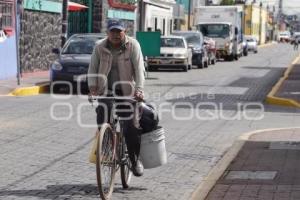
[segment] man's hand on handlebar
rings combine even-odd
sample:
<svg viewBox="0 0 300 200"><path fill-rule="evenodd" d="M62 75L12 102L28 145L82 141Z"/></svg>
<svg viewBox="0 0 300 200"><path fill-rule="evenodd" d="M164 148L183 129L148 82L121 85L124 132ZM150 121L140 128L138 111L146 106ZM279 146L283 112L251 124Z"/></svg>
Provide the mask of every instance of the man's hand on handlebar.
<svg viewBox="0 0 300 200"><path fill-rule="evenodd" d="M93 96L97 96L98 92L98 90L96 86L90 86L89 89L88 97L88 101L91 103L93 103L94 99L93 100Z"/></svg>
<svg viewBox="0 0 300 200"><path fill-rule="evenodd" d="M136 89L134 94L134 98L138 101L143 101L144 99L144 92L142 90L138 89Z"/></svg>

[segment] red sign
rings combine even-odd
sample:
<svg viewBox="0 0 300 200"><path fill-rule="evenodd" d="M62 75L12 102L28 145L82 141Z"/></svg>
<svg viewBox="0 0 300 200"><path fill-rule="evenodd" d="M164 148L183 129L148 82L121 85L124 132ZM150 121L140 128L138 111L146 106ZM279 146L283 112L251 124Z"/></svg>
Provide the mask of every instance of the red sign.
<svg viewBox="0 0 300 200"><path fill-rule="evenodd" d="M116 0L108 0L109 5L114 8L118 8L127 10L134 11L136 9L135 2L136 1L128 0L120 0L122 1Z"/></svg>

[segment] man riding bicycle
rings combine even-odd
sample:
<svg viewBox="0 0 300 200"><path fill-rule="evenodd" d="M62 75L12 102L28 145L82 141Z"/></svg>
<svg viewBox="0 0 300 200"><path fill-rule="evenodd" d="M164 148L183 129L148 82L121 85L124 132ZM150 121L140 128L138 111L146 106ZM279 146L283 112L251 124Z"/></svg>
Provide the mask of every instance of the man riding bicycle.
<svg viewBox="0 0 300 200"><path fill-rule="evenodd" d="M88 94L93 96L100 95L104 95L107 88L108 93L119 96L131 96L138 100L143 100L144 70L144 64L142 52L138 41L126 35L124 24L120 20L112 19L107 22L107 38L104 39L97 43L92 54L88 72L88 82L90 93ZM139 159L140 145L140 138L141 130L135 126L133 117L124 121L123 126L123 132L126 142L130 159L132 163L132 171L135 176L142 176L144 167ZM100 105L96 108L97 118L97 123L99 127L108 120L111 107L110 103L104 99L101 100L102 106ZM104 103L108 109L107 111L103 106Z"/></svg>

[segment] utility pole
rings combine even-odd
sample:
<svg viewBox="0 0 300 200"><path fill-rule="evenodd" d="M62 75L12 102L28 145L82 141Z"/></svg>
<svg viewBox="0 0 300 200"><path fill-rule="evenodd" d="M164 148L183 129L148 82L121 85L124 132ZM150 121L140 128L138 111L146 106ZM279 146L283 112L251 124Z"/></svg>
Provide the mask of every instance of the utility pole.
<svg viewBox="0 0 300 200"><path fill-rule="evenodd" d="M188 27L187 26L188 30L191 30L190 22L191 8L191 1L193 0L188 0L188 25L187 23Z"/></svg>
<svg viewBox="0 0 300 200"><path fill-rule="evenodd" d="M19 36L20 30L20 25L19 27L20 19L19 21L20 11L19 6L21 6L21 1L17 0L15 0L14 4L15 4L14 8L15 18L15 31L16 49L17 65L17 85L20 85L21 72L20 63L19 40L20 34Z"/></svg>
<svg viewBox="0 0 300 200"><path fill-rule="evenodd" d="M259 27L259 44L262 44L262 7L263 5L261 1L259 5L260 10L260 14L259 19L260 22Z"/></svg>
<svg viewBox="0 0 300 200"><path fill-rule="evenodd" d="M272 13L273 11L272 16L272 40L276 40L275 33L275 29L276 31L275 26L275 7L273 4L273 9Z"/></svg>
<svg viewBox="0 0 300 200"><path fill-rule="evenodd" d="M68 0L63 0L62 7L62 29L61 42L61 46L62 48L65 43L67 38L68 26Z"/></svg>
<svg viewBox="0 0 300 200"><path fill-rule="evenodd" d="M282 0L279 0L278 13L277 17L277 21L278 29L280 29L280 27L282 20L282 15L283 11L282 13L282 7L283 3Z"/></svg>

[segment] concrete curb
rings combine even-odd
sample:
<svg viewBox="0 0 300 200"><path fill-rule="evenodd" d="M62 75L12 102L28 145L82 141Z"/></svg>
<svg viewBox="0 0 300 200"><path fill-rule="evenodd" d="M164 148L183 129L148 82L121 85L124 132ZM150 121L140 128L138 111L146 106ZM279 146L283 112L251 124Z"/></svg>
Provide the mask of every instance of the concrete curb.
<svg viewBox="0 0 300 200"><path fill-rule="evenodd" d="M42 84L42 85L27 87L25 87L17 88L7 95L8 96L30 96L37 95L41 93L45 93L48 89L49 88L49 84Z"/></svg>
<svg viewBox="0 0 300 200"><path fill-rule="evenodd" d="M284 106L300 108L300 103L292 99L284 98L277 97L275 96L279 89L282 85L283 83L288 77L295 64L299 61L300 57L300 54L299 56L294 59L294 60L289 66L285 72L283 78L282 76L272 89L267 96L265 101L270 104Z"/></svg>
<svg viewBox="0 0 300 200"><path fill-rule="evenodd" d="M242 134L234 143L230 148L208 174L208 175L197 188L193 193L191 197L191 200L204 200L221 176L222 176L229 165L234 159L237 155L245 143L252 135L259 134L266 132L291 129L300 128L298 127L289 127L291 128L286 128L266 129L258 130Z"/></svg>

